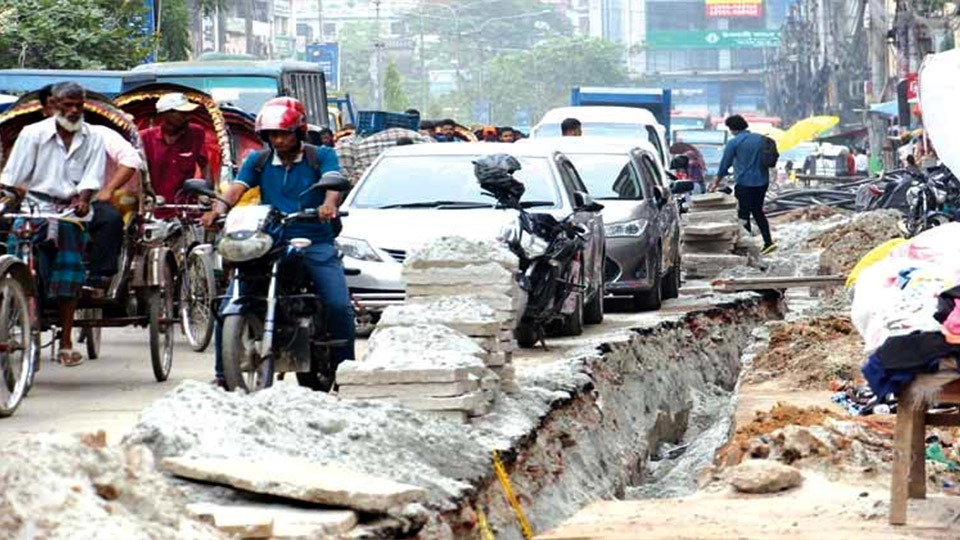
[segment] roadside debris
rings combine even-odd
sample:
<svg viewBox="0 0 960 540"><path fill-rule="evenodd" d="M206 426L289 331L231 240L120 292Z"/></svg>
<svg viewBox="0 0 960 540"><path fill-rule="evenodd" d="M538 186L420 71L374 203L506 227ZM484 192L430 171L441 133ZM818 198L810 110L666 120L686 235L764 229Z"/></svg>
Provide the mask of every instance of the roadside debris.
<svg viewBox="0 0 960 540"><path fill-rule="evenodd" d="M879 210L855 215L851 221L825 233L811 241L811 247L823 249L820 256L821 275L848 274L869 251L887 241L901 236L899 225L901 214L894 210Z"/></svg>
<svg viewBox="0 0 960 540"><path fill-rule="evenodd" d="M728 471L727 476L729 483L738 491L746 493L775 493L799 486L803 480L802 474L794 467L776 462L762 459L751 459L745 461Z"/></svg>
<svg viewBox="0 0 960 540"><path fill-rule="evenodd" d="M681 231L684 270L688 278L707 278L714 277L731 268L740 267L756 262L759 256L760 246L743 228L737 217L737 201L732 197L721 192L692 196L690 207L690 212L684 215L684 226Z"/></svg>

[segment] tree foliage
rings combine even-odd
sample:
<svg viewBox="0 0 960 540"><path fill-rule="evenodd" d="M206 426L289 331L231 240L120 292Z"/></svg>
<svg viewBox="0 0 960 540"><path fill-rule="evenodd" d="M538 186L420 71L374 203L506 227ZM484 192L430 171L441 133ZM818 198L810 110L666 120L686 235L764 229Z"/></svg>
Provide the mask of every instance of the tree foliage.
<svg viewBox="0 0 960 540"><path fill-rule="evenodd" d="M542 42L528 51L497 55L488 65L484 71L482 90L483 99L492 103L492 115L495 123L514 123L517 110L526 110L533 120L552 108L568 104L572 87L590 85L621 85L629 82L623 59L623 48L618 44L603 40L579 38L575 39L560 38Z"/></svg>
<svg viewBox="0 0 960 540"><path fill-rule="evenodd" d="M355 104L361 108L367 108L372 104L374 77L370 72L374 64L372 60L376 38L376 26L371 23L347 23L340 31L338 37L341 48L341 87L344 92L350 93Z"/></svg>
<svg viewBox="0 0 960 540"><path fill-rule="evenodd" d="M0 68L93 69L126 69L140 62L150 51L151 39L143 33L143 23L146 11L144 3L139 0L73 0L66 2L59 0L0 0Z"/></svg>
<svg viewBox="0 0 960 540"><path fill-rule="evenodd" d="M400 73L395 62L390 61L385 73L383 82L384 94L384 105L387 110L397 112L406 110L409 103L403 85Z"/></svg>
<svg viewBox="0 0 960 540"><path fill-rule="evenodd" d="M188 59L192 48L189 33L190 15L186 0L165 0L162 4L159 43L161 61L182 61Z"/></svg>

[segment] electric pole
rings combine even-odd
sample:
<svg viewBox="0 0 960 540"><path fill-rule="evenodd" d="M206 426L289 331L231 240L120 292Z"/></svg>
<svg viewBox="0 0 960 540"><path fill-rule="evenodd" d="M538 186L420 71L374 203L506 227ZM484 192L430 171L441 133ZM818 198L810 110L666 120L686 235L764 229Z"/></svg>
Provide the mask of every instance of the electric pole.
<svg viewBox="0 0 960 540"><path fill-rule="evenodd" d="M865 93L867 104L865 108L869 108L869 103L880 103L884 101L885 93L888 79L887 68L887 16L884 0L869 0L869 17L868 48L870 71L870 94ZM885 122L883 118L868 112L867 116L868 120L869 148L871 163L876 164L883 156L882 150L884 145L885 135Z"/></svg>
<svg viewBox="0 0 960 540"><path fill-rule="evenodd" d="M318 27L317 40L320 44L324 42L324 29L323 0L317 0L318 12Z"/></svg>

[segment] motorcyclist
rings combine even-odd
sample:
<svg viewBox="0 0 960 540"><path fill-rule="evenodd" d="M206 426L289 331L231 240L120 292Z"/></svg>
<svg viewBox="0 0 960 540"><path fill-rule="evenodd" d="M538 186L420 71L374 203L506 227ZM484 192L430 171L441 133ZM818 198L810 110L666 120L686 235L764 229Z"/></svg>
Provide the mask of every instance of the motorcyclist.
<svg viewBox="0 0 960 540"><path fill-rule="evenodd" d="M335 233L331 222L338 216L339 192L327 191L320 201L322 191L312 193L313 199L299 200L299 195L317 182L323 173L340 170L334 149L326 147L315 147L318 165L315 169L305 157L306 111L297 99L282 97L273 99L264 104L256 120L256 132L270 144L272 156L258 173L257 154L251 154L244 162L236 178L222 197L232 205L239 201L248 189L260 187L262 204L271 205L285 213L294 213L306 206L317 206L318 222L292 224L286 228L286 238L308 238L313 244L304 250L305 265L314 283L316 292L324 301L332 340L346 340L347 346L332 349L333 361L339 362L354 358L355 320L343 269L334 244ZM222 385L223 378L221 353L222 329L218 322L215 334L216 346L216 382ZM204 226L210 227L227 209L221 202L203 217Z"/></svg>

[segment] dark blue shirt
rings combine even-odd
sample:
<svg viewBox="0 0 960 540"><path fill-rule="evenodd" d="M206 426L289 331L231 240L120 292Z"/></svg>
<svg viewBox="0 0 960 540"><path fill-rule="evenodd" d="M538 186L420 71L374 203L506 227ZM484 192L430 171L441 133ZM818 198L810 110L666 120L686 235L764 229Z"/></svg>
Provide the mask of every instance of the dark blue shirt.
<svg viewBox="0 0 960 540"><path fill-rule="evenodd" d="M765 186L769 184L769 169L763 166L761 162L761 156L764 138L760 135L747 131L742 131L727 143L718 170L718 178L728 177L730 166L734 167L735 181L737 185L754 187Z"/></svg>
<svg viewBox="0 0 960 540"><path fill-rule="evenodd" d="M261 203L272 206L285 214L295 213L303 209L316 208L323 204L324 191L314 191L300 199L300 194L309 188L319 180L319 176L303 155L288 168L283 166L275 153L265 166L262 174L257 174L256 169L257 153L252 153L244 162L235 181L240 183L251 189L259 187L261 191ZM286 239L300 237L307 238L315 242L332 243L334 238L331 224L318 222L296 223L287 226L285 235ZM326 147L318 147L317 152L320 174L340 170L337 157L333 149Z"/></svg>

